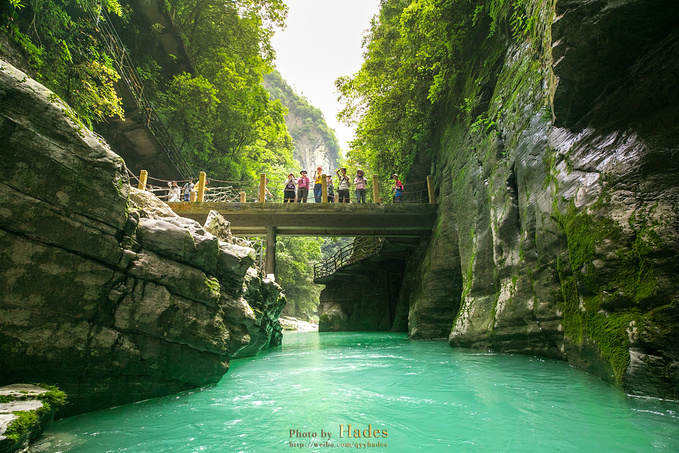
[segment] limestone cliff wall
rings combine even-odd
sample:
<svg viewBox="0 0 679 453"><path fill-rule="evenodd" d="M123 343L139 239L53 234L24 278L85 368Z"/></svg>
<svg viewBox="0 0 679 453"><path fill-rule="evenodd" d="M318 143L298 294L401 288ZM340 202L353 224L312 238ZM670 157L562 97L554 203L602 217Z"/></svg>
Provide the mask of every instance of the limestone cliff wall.
<svg viewBox="0 0 679 453"><path fill-rule="evenodd" d="M529 0L525 4L527 14L537 25L533 33L512 37L509 29L491 34L483 26L469 32L467 72L459 78L459 92L451 94L451 105L472 105L466 112L452 108L440 115L439 146L434 164L439 206L439 221L424 257L410 264L418 278L409 295L409 332L414 337L435 337L446 331L451 345L539 355L567 361L635 394L679 398L679 113L679 5L674 1Z"/></svg>
<svg viewBox="0 0 679 453"><path fill-rule="evenodd" d="M70 404L59 413L64 416L145 399L217 382L227 370L230 358L252 355L281 340L277 318L286 303L277 284L263 279L250 267L254 260L254 250L220 240L195 222L177 217L143 191L134 193L132 199L124 162L102 140L78 123L68 107L49 91L8 64L0 60L0 200L0 282L0 383L39 382L57 385L68 394Z"/></svg>
<svg viewBox="0 0 679 453"><path fill-rule="evenodd" d="M319 165L328 173L338 168L338 162L339 156L336 151L330 149L326 140L318 129L312 123L309 125L305 124L309 119L298 117L292 109L286 117L286 124L294 138L295 146L293 157L301 163L301 166L311 174ZM299 168L294 174L298 174Z"/></svg>

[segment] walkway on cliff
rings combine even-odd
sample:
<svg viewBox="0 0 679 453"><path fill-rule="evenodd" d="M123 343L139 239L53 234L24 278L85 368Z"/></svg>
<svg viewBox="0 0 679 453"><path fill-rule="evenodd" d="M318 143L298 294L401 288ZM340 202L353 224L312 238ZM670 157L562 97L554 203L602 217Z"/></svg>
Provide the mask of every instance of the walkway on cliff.
<svg viewBox="0 0 679 453"><path fill-rule="evenodd" d="M102 41L108 48L117 71L121 76L116 90L122 98L125 112L125 120L118 118L110 118L102 127L101 132L110 143L115 143L117 152L125 161L127 166L136 172L144 168L166 178L188 178L194 173L192 168L171 136L167 128L146 95L142 79L110 16L103 8L100 12L102 19L91 13L91 18L96 25ZM134 6L149 25L159 26L163 31L158 37L158 42L168 56L172 55L173 66L177 72L182 70L192 72L192 67L178 29L160 1L155 0L146 2L134 2Z"/></svg>

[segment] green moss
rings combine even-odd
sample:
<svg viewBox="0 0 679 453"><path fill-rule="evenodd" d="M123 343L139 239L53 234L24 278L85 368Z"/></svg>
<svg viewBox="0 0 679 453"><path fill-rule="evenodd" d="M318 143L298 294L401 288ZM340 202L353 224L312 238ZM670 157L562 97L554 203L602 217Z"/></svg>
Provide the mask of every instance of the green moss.
<svg viewBox="0 0 679 453"><path fill-rule="evenodd" d="M220 294L221 288L219 282L216 278L210 277L206 277L205 279L205 283L208 287L211 293L212 293L218 296Z"/></svg>
<svg viewBox="0 0 679 453"><path fill-rule="evenodd" d="M564 335L576 344L581 344L586 339L595 342L602 358L609 362L619 383L623 380L630 361L627 329L632 321L643 323L645 318L646 302L655 294L656 282L649 257L655 247L660 244L660 239L653 229L655 225L648 221L649 214L640 211L631 217L629 223L633 240L628 241L621 227L608 217L596 218L570 204L565 214L560 213L555 202L555 219L566 235L568 246L568 261L559 260L557 265L563 300L563 315ZM623 246L616 251L619 259L609 264L616 266L611 278L605 280L597 276L593 262L596 257L596 246L610 240ZM606 198L602 197L593 208L594 212L602 208Z"/></svg>
<svg viewBox="0 0 679 453"><path fill-rule="evenodd" d="M60 408L67 404L67 397L66 393L60 390L55 386L43 384L35 384L49 391L38 396L38 399L44 403L56 409Z"/></svg>
<svg viewBox="0 0 679 453"><path fill-rule="evenodd" d="M638 313L632 311L630 312L612 313L607 316L599 312L589 313L586 318L586 328L589 337L596 340L601 356L608 360L612 367L617 381L620 382L623 380L626 370L630 362L629 347L629 338L627 332L630 322L640 317Z"/></svg>
<svg viewBox="0 0 679 453"><path fill-rule="evenodd" d="M8 395L0 395L0 404L3 404L12 402L15 399Z"/></svg>
<svg viewBox="0 0 679 453"><path fill-rule="evenodd" d="M584 323L583 314L580 309L579 296L576 279L571 276L565 278L560 269L558 270L561 283L560 287L563 300L562 310L563 312L562 316L564 332L564 335L576 344L581 344L584 338ZM557 264L557 269L561 266Z"/></svg>
<svg viewBox="0 0 679 453"><path fill-rule="evenodd" d="M9 424L4 434L7 438L15 442L16 442L25 437L33 428L39 424L39 417L34 411L17 411L12 414L18 417Z"/></svg>

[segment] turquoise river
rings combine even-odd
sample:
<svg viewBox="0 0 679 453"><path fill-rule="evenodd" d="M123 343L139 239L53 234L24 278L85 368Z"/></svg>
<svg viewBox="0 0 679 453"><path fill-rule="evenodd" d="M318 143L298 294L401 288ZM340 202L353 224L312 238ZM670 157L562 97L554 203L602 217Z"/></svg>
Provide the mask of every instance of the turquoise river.
<svg viewBox="0 0 679 453"><path fill-rule="evenodd" d="M446 342L409 341L405 334L365 333L286 333L283 346L250 359L236 360L218 385L167 397L56 421L32 452L134 452L227 452L331 452L365 450L369 452L620 452L679 451L679 405L675 402L627 396L609 385L566 364L540 358L450 348Z"/></svg>

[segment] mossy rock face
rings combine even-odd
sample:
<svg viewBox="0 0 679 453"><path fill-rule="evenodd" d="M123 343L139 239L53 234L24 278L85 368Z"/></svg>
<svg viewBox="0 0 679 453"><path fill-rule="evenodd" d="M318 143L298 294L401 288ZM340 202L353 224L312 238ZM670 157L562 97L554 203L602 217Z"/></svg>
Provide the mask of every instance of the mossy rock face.
<svg viewBox="0 0 679 453"><path fill-rule="evenodd" d="M526 12L537 20L534 34L515 40L497 30L492 36L473 29L468 33L470 54L459 92L450 94L449 105L462 106L476 95L481 110L444 112L438 122L442 128L435 161L440 217L432 244L442 235L442 225L450 224L454 245L431 247L415 267L424 282L439 274L461 282L461 288L439 292L425 285L415 286L410 298L410 322L420 330L446 318L449 310L456 311L449 339L450 345L547 356L564 360L632 393L673 398L679 393L679 304L679 165L675 155L679 146L679 105L673 101L677 82L668 79L666 67L679 61L678 3L670 1L585 2L565 0L554 3L530 0ZM449 250L447 261L440 256L442 250Z"/></svg>
<svg viewBox="0 0 679 453"><path fill-rule="evenodd" d="M346 315L343 311L339 310L333 310L324 313L320 315L319 322L319 332L337 332L346 331L350 330Z"/></svg>

